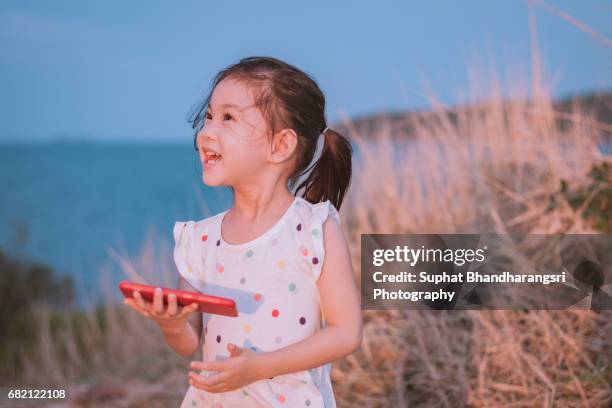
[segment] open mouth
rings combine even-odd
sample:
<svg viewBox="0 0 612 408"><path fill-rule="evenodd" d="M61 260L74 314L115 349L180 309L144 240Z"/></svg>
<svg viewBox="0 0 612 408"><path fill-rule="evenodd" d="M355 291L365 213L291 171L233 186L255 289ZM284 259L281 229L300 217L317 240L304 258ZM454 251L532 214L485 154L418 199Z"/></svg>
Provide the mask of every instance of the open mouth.
<svg viewBox="0 0 612 408"><path fill-rule="evenodd" d="M212 165L217 163L221 160L222 156L216 152L208 151L205 154L205 163L208 164Z"/></svg>

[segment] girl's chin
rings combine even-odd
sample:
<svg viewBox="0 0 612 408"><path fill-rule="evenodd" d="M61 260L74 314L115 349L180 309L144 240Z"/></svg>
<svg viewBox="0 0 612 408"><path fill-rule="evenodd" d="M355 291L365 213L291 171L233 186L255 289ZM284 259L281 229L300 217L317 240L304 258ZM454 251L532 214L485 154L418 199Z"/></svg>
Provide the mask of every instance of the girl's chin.
<svg viewBox="0 0 612 408"><path fill-rule="evenodd" d="M208 172L203 172L202 175L202 180L206 183L215 183L217 178L218 177L215 177Z"/></svg>
<svg viewBox="0 0 612 408"><path fill-rule="evenodd" d="M213 187L214 186L221 186L226 184L221 180L209 174L203 173L203 175L202 180L205 185Z"/></svg>

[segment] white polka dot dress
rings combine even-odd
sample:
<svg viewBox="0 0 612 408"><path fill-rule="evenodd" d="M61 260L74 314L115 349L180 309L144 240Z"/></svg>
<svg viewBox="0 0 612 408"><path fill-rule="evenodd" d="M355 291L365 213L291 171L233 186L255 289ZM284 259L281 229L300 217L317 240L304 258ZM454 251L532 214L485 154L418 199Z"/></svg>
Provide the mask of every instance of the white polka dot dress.
<svg viewBox="0 0 612 408"><path fill-rule="evenodd" d="M291 205L273 227L252 241L236 245L225 242L221 235L221 222L228 210L200 221L180 221L175 223L173 233L175 241L174 258L179 273L192 285L202 293L232 298L237 302L238 317L203 314L204 340L203 361L223 360L229 357L228 342L257 351L273 351L307 338L325 326L325 316L322 310L317 283L324 261L323 224L329 215L340 224L339 213L330 201L313 204L297 195ZM180 407L195 407L227 408L234 407L292 407L330 408L336 406L330 377L331 363L315 368L256 381L242 388L223 393L211 393L190 385Z"/></svg>

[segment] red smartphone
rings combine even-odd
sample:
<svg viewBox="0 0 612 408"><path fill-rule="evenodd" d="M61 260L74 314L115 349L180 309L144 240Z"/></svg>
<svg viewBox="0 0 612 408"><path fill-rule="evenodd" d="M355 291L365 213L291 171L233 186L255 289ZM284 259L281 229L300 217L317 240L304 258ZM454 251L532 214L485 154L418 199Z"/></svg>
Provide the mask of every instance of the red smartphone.
<svg viewBox="0 0 612 408"><path fill-rule="evenodd" d="M177 304L181 306L187 306L195 302L199 305L197 310L204 313L217 314L232 317L237 317L238 313L234 299L203 294L195 292L166 288L162 288L163 300L164 305L168 305L168 295L173 292L176 296ZM159 286L146 285L128 281L121 281L118 286L125 298L133 298L133 291L141 292L142 298L152 303L154 296L154 290Z"/></svg>

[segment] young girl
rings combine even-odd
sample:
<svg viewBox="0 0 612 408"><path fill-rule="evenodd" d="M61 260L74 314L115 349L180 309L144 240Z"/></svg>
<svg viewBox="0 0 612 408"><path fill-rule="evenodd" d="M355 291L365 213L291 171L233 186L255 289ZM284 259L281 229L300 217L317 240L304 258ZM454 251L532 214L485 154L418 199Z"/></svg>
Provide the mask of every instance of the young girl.
<svg viewBox="0 0 612 408"><path fill-rule="evenodd" d="M352 149L349 140L327 127L324 114L325 98L315 81L296 67L270 57L249 57L217 73L210 93L192 121L196 130L194 144L203 166L203 182L210 186L226 185L232 187L234 202L232 208L202 220L176 222L173 231L175 241L174 258L179 274L179 288L231 298L236 301L239 317L196 313L194 305L179 307L171 296L166 310L159 290L150 305L136 291L134 300L126 303L158 323L168 344L180 355L189 356L198 350L203 339L203 361L192 361L188 388L181 407L336 407L330 378L331 362L354 352L361 346L362 330L359 297L353 275L348 248L340 226L339 209L350 181ZM290 193L302 176L306 177L295 191L304 188L303 197ZM316 158L318 142L323 142L320 157Z"/></svg>

